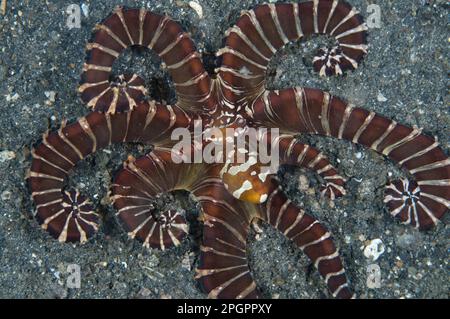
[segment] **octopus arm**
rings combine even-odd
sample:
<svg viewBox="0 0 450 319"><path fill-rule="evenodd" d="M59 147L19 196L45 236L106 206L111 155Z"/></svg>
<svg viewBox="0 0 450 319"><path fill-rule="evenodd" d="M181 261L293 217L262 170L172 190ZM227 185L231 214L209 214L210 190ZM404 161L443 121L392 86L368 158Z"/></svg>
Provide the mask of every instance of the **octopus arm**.
<svg viewBox="0 0 450 319"><path fill-rule="evenodd" d="M179 107L159 104L152 102L140 102L133 110L126 113L117 113L113 114L93 112L71 124L63 123L59 130L44 134L41 142L32 152L32 164L27 176L28 183L35 203L35 217L45 230L62 242L84 242L97 231L99 222L99 215L94 212L91 202L76 190L65 190L65 180L69 173L76 164L91 154L113 143L127 142L162 143L170 138L171 130L177 127L189 127L192 119Z"/></svg>
<svg viewBox="0 0 450 319"><path fill-rule="evenodd" d="M258 298L259 294L248 265L247 252L247 239L251 220L259 214L259 209L256 205L235 199L225 188L221 180L205 180L192 192L201 205L202 213L201 218L204 223L203 234L199 265L196 277L203 288L210 298L239 298Z"/></svg>
<svg viewBox="0 0 450 319"><path fill-rule="evenodd" d="M423 230L433 227L448 211L450 207L450 160L439 146L437 139L422 134L422 129L415 127L411 128L397 123L373 112L355 106L318 89L302 88L293 88L284 90L267 92L253 102L247 110L248 116L256 123L273 127L279 127L282 132L316 134L348 140L356 144L360 144L385 156L397 163L409 173L414 179L410 181L404 179L390 183L386 187L385 202L390 213L404 223Z"/></svg>
<svg viewBox="0 0 450 319"><path fill-rule="evenodd" d="M136 74L130 75L120 75L113 80L111 78L111 72L113 63L126 48L136 46L152 50L161 58L173 81L178 99L178 104L186 110L201 110L210 106L209 101L211 89L211 80L203 66L200 54L196 50L195 46L188 34L182 30L181 26L167 16L155 14L144 9L130 9L117 7L111 15L96 26L91 40L86 47L87 55L83 70L79 91L82 99L88 106L97 111L113 114L117 112L124 112L134 108L143 99L147 92L144 86L144 80Z"/></svg>
<svg viewBox="0 0 450 319"><path fill-rule="evenodd" d="M307 38L312 35L324 34L334 37L337 44L333 47L320 49L313 60L314 69L322 76L339 75L347 70L356 69L367 51L366 36L367 27L362 18L355 9L344 1L332 0L316 0L298 3L288 3L266 4L260 5L251 10L243 11L236 24L226 31L225 47L218 51L218 55L222 57L222 64L218 69L218 77L225 89L228 100L237 103L244 103L263 93L265 89L267 68L271 59L278 50L290 42Z"/></svg>

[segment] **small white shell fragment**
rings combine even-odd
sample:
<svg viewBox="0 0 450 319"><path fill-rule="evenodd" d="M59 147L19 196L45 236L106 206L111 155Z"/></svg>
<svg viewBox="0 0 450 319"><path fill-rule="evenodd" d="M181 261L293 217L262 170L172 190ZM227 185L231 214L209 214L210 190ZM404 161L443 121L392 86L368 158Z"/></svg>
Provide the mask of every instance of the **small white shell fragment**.
<svg viewBox="0 0 450 319"><path fill-rule="evenodd" d="M370 243L364 248L364 252L365 257L371 259L372 261L376 261L385 251L385 247L382 241L380 241L382 240L377 238L370 241Z"/></svg>
<svg viewBox="0 0 450 319"><path fill-rule="evenodd" d="M377 100L380 102L386 102L388 100L380 91L377 96Z"/></svg>
<svg viewBox="0 0 450 319"><path fill-rule="evenodd" d="M188 253L187 253L183 256L182 263L182 268L184 268L188 270L189 272L191 269L191 264L190 257Z"/></svg>
<svg viewBox="0 0 450 319"><path fill-rule="evenodd" d="M367 266L367 277L366 284L369 289L376 289L381 288L381 270L379 265L375 264L371 264Z"/></svg>
<svg viewBox="0 0 450 319"><path fill-rule="evenodd" d="M201 5L198 2L194 1L189 1L189 6L196 12L199 17L199 18L203 18L203 9Z"/></svg>
<svg viewBox="0 0 450 319"><path fill-rule="evenodd" d="M0 151L0 162L5 162L14 159L16 156L15 152L7 150L2 150L4 151Z"/></svg>
<svg viewBox="0 0 450 319"><path fill-rule="evenodd" d="M55 102L56 94L56 92L54 91L45 91L44 93L46 97L47 97L50 102Z"/></svg>
<svg viewBox="0 0 450 319"><path fill-rule="evenodd" d="M84 16L87 17L89 16L89 4L82 3L81 8Z"/></svg>

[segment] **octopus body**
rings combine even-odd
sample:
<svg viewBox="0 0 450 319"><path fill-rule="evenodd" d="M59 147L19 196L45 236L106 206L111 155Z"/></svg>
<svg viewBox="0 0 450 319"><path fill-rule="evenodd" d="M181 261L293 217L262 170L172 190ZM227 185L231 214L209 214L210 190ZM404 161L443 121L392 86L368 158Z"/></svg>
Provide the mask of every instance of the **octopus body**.
<svg viewBox="0 0 450 319"><path fill-rule="evenodd" d="M322 152L297 140L297 134L316 134L344 139L371 149L394 161L407 171L411 179L392 181L386 186L385 201L388 211L401 222L422 230L432 228L450 208L450 161L435 139L422 134L421 129L404 126L318 89L297 87L273 91L266 89L266 70L273 55L286 44L318 34L325 34L335 38L337 44L333 47L320 49L313 61L314 69L322 76L338 75L357 68L367 51L367 28L358 12L345 2L334 0L316 0L299 3L264 4L242 13L236 24L226 31L225 46L216 53L222 62L212 75L207 73L190 37L179 25L168 17L140 9L117 8L112 15L96 26L94 36L86 48L88 52L79 89L83 100L93 111L71 124L64 123L58 131L45 133L40 144L32 152L33 158L28 181L36 207L35 216L44 229L61 242L85 242L95 234L101 220L89 200L76 190L65 188L65 180L70 170L89 155L113 143L136 142L153 145L153 151L140 158L129 157L113 180L111 195L119 219L130 236L139 240L147 247L166 249L179 244L188 232L188 226L182 213L172 210L157 212L152 205L153 198L159 194L181 189L189 191L200 204L203 231L199 265L196 277L210 298L257 298L260 294L248 266L246 246L250 227L257 219L270 224L295 243L310 259L326 283L332 296L339 298L353 297L340 256L329 231L317 220L288 199L273 172L263 172L261 163L250 155L246 163L236 163L228 153L224 163L187 163L182 160L196 145L177 153L173 151L172 132L179 127L194 132L196 120L202 120L202 130L236 128L278 128L282 134L278 136L266 134L262 137L268 144L277 146L280 163L311 169L325 180L320 193L332 200L346 194L344 180ZM138 45L156 52L169 72L177 94L177 104L169 105L148 99L143 79L136 74L111 77L112 65L125 48Z"/></svg>

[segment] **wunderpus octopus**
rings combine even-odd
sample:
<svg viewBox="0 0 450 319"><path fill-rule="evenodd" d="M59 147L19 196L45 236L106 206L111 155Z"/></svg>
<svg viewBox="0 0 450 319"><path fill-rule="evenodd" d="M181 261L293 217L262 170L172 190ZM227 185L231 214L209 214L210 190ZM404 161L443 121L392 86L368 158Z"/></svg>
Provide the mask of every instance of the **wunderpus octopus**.
<svg viewBox="0 0 450 319"><path fill-rule="evenodd" d="M155 212L151 207L152 198L161 193L182 189L191 192L201 206L201 217L204 227L197 278L209 297L230 298L257 298L259 294L247 262L246 239L251 223L258 219L269 223L298 245L311 260L325 281L333 297L348 298L353 296L338 252L327 229L318 221L289 200L274 177L261 172L261 163L254 161L250 163L174 163L170 134L176 127L193 130L194 120L202 119L203 129L215 127L220 129L254 127L279 128L282 134L276 138L266 135L266 143L279 143L280 164L293 165L313 170L325 180L321 193L332 199L344 195L344 180L323 154L311 146L300 143L294 134L317 134L339 138L363 145L398 163L412 178L393 181L386 186L384 201L390 213L404 223L423 230L433 227L450 207L450 161L435 139L422 134L418 127L410 128L351 104L320 90L300 87L270 91L265 88L266 69L273 55L286 44L316 34L327 34L336 40L336 46L319 50L313 61L314 69L323 76L339 75L347 70L356 69L367 51L366 36L367 27L356 10L345 2L334 0L316 0L300 3L263 4L242 13L236 24L226 31L225 47L216 52L222 63L212 75L205 71L201 58L188 34L175 22L168 17L140 9L117 8L111 16L96 26L93 38L87 45L87 56L79 89L82 99L94 111L71 124L64 123L58 131L43 134L42 142L32 151L33 160L28 179L36 207L35 216L42 227L61 242L84 242L97 232L100 219L89 200L76 190L65 188L65 180L70 170L81 160L112 143L137 142L155 146L150 153L138 159L129 158L114 179L111 195L120 221L131 237L142 241L145 246L164 249L179 244L189 229L183 214L173 210ZM111 77L112 65L123 50L132 46L146 47L157 53L171 76L177 96L177 104L169 105L146 99L144 80L136 74Z"/></svg>

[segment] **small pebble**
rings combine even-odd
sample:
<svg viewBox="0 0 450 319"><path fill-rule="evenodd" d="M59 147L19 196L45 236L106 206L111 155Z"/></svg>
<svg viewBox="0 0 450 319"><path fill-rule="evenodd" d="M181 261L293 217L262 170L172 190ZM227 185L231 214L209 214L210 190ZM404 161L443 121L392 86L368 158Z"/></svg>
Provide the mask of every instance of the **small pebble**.
<svg viewBox="0 0 450 319"><path fill-rule="evenodd" d="M84 16L87 17L89 16L89 5L84 3L82 3L81 6L82 11Z"/></svg>
<svg viewBox="0 0 450 319"><path fill-rule="evenodd" d="M6 101L9 102L13 102L19 99L20 95L17 93L16 93L11 96L10 94L6 95Z"/></svg>
<svg viewBox="0 0 450 319"><path fill-rule="evenodd" d="M399 236L398 235L397 241L397 245L402 248L406 249L410 249L415 247L416 246L419 239L419 237L409 233L406 233Z"/></svg>
<svg viewBox="0 0 450 319"><path fill-rule="evenodd" d="M377 96L377 100L380 102L386 102L388 99L381 93L380 92Z"/></svg>
<svg viewBox="0 0 450 319"><path fill-rule="evenodd" d="M12 194L11 192L6 190L7 191L2 192L1 197L2 201L6 201L10 199Z"/></svg>
<svg viewBox="0 0 450 319"><path fill-rule="evenodd" d="M94 265L97 266L105 268L105 267L109 264L105 261L97 263Z"/></svg>
<svg viewBox="0 0 450 319"><path fill-rule="evenodd" d="M45 103L47 105L52 105L55 101L56 96L56 92L54 91L45 91L44 93L47 98L47 102L46 100Z"/></svg>
<svg viewBox="0 0 450 319"><path fill-rule="evenodd" d="M304 192L308 190L309 186L309 181L306 175L300 175L298 181L299 184L298 185L299 190Z"/></svg>
<svg viewBox="0 0 450 319"><path fill-rule="evenodd" d="M151 291L150 290L146 288L143 288L139 291L138 296L139 297L144 297L142 298L149 297L151 295Z"/></svg>
<svg viewBox="0 0 450 319"><path fill-rule="evenodd" d="M0 152L0 162L5 162L14 159L16 156L15 152L6 150Z"/></svg>
<svg viewBox="0 0 450 319"><path fill-rule="evenodd" d="M364 249L364 254L365 256L373 261L375 261L384 253L385 249L383 242L379 238L371 240L368 244Z"/></svg>
<svg viewBox="0 0 450 319"><path fill-rule="evenodd" d="M186 253L183 257L181 264L182 262L182 268L184 268L190 271L191 269L190 257L188 253Z"/></svg>

